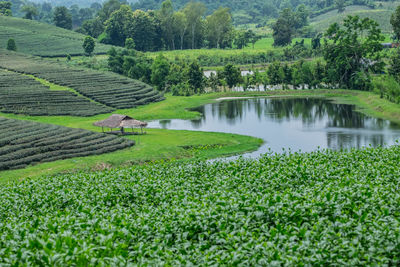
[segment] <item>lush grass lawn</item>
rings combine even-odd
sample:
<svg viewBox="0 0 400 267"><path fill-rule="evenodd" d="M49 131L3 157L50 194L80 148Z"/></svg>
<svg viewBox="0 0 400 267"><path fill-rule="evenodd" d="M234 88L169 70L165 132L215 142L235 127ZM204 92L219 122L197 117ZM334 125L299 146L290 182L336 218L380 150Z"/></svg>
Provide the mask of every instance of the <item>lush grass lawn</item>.
<svg viewBox="0 0 400 267"><path fill-rule="evenodd" d="M21 170L0 172L0 182L29 177L35 177L45 174L53 174L61 172L69 172L84 169L88 170L107 167L115 167L141 163L154 160L160 160L190 158L209 158L240 153L257 149L263 140L255 138L230 134L183 131L178 131L155 129L147 129L147 135L130 137L137 142L137 145L129 149L99 156L85 157L42 164ZM218 93L187 97L177 97L168 95L165 101L144 106L135 109L119 110L114 113L126 114L140 120L171 119L175 118L184 119L194 119L200 114L186 109L209 103L220 97L230 97L245 96L249 97L260 96L295 97L327 97L342 103L356 104L359 110L369 115L386 119L400 123L400 106L384 99L380 99L378 95L368 92L341 90L300 90L294 91L249 92L243 93ZM0 114L3 117L35 121L60 125L75 128L79 128L97 131L102 130L93 126L93 122L104 119L111 114L105 114L92 117L48 116L37 117L7 114ZM194 146L195 149L184 150L183 146Z"/></svg>

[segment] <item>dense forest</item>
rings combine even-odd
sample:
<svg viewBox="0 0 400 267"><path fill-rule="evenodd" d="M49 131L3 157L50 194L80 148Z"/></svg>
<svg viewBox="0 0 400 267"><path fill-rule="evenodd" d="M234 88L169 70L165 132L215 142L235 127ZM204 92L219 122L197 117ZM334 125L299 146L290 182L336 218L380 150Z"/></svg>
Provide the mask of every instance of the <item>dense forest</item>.
<svg viewBox="0 0 400 267"><path fill-rule="evenodd" d="M238 25L251 23L255 23L259 25L268 25L271 19L276 19L281 11L287 8L294 10L304 4L311 17L320 15L335 9L342 11L349 5L363 5L373 9L378 6L380 2L372 0L348 0L350 1L340 0L336 1L332 0L278 0L262 0L246 1L224 0L211 1L207 0L202 0L197 2L204 3L206 10L205 14L208 15L220 7L229 8L232 14L234 24ZM13 14L20 17L24 16L27 7L35 9L35 19L48 22L44 13L51 11L51 7L60 6L65 6L71 9L71 13L78 12L82 9L91 9L92 11L87 10L80 12L86 14L91 13L92 18L96 11L107 1L97 0L87 0L83 1L71 0L64 1L58 0L11 0L13 8ZM136 1L118 0L122 4L129 4L133 10L140 9L145 11L152 10L156 10L161 8L162 0L142 0ZM175 0L174 3L174 10L180 10L191 1L189 0Z"/></svg>

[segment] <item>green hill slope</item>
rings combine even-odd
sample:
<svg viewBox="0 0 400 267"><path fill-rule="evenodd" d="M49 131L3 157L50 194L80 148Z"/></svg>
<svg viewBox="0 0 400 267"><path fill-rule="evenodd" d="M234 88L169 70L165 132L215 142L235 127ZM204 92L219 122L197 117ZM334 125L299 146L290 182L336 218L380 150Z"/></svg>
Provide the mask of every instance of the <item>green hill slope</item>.
<svg viewBox="0 0 400 267"><path fill-rule="evenodd" d="M0 76L0 91L0 95L6 95L9 97L0 97L0 111L33 115L55 115L66 114L65 101L67 97L77 108L67 115L86 116L102 113L106 113L116 109L132 108L154 102L163 100L164 98L161 94L150 86L142 82L125 77L117 74L86 69L82 69L68 66L36 57L24 55L0 49L0 69L14 72L16 79L10 79L9 75ZM45 87L41 86L34 81L18 74L26 74L39 80L43 80L52 84L65 87L72 90L73 94L68 91L59 91L60 95L50 91ZM21 80L29 80L24 82L30 86L21 86ZM88 102L85 106L85 98L97 103ZM36 101L30 101L34 94ZM39 111L38 104L40 107L40 114L35 114ZM47 109L51 103L51 109ZM54 94L52 99L48 98ZM19 90L15 89L17 86ZM21 97L14 97L18 95Z"/></svg>
<svg viewBox="0 0 400 267"><path fill-rule="evenodd" d="M346 7L346 9L343 13L339 13L335 10L326 13L313 18L310 21L311 26L319 32L323 32L333 23L340 23L349 15L357 15L362 18L369 18L374 20L378 22L383 33L391 33L392 29L390 22L390 18L395 8L388 5L382 6L381 8L373 9L363 6L354 5Z"/></svg>
<svg viewBox="0 0 400 267"><path fill-rule="evenodd" d="M102 154L133 146L135 143L127 139L89 131L80 129L75 129L59 126L21 120L6 119L0 117L0 171L4 170L24 168L29 165L43 162L47 162L76 157Z"/></svg>
<svg viewBox="0 0 400 267"><path fill-rule="evenodd" d="M5 48L7 41L11 38L15 39L18 51L23 53L41 56L49 57L71 55L83 55L84 53L82 46L85 35L51 25L35 21L12 17L0 16L0 48ZM94 52L96 54L105 54L112 46L97 43Z"/></svg>

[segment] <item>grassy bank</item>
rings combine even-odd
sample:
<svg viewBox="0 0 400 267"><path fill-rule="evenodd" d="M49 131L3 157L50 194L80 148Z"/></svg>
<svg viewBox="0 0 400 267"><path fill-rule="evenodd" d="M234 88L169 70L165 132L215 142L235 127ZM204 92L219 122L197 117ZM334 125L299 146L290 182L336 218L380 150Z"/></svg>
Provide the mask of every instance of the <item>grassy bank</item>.
<svg viewBox="0 0 400 267"><path fill-rule="evenodd" d="M51 174L81 170L91 170L103 168L123 166L158 160L192 158L210 158L241 153L257 149L262 141L256 138L229 134L185 131L178 131L155 129L147 129L147 135L142 136L128 137L136 141L137 145L129 149L100 156L87 157L42 164L15 171L0 172L0 181L6 181L28 177L35 177L46 174ZM167 95L165 101L151 104L134 109L119 110L114 113L125 114L140 120L173 119L195 119L201 114L187 110L211 102L218 98L229 97L260 97L264 96L271 97L323 97L332 99L339 103L350 104L355 104L358 110L368 115L400 123L400 106L381 98L375 94L368 92L341 90L300 90L296 91L242 92L217 93L188 97L178 97ZM106 118L111 114L104 114L92 117L48 116L37 117L7 114L0 114L3 117L35 121L60 125L75 128L80 128L95 131L102 130L93 126L93 122Z"/></svg>

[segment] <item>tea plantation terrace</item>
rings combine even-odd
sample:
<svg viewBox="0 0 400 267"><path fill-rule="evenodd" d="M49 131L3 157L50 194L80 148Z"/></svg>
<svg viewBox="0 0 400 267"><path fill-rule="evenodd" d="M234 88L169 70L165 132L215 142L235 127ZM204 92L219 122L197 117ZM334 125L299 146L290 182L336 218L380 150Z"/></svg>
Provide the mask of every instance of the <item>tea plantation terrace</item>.
<svg viewBox="0 0 400 267"><path fill-rule="evenodd" d="M29 165L45 162L53 161L77 157L102 154L133 146L134 142L127 139L89 131L80 129L75 129L59 126L19 120L8 119L0 117L0 171L3 170L23 168Z"/></svg>
<svg viewBox="0 0 400 267"><path fill-rule="evenodd" d="M100 104L78 95L70 91L55 91L44 85L40 82L31 77L17 73L0 69L0 111L4 113L24 114L33 116L46 115L54 115L59 116L63 115L78 116L91 116L99 114L113 112L112 108Z"/></svg>
<svg viewBox="0 0 400 267"><path fill-rule="evenodd" d="M18 50L23 53L45 57L53 57L70 55L73 56L79 56L85 54L82 46L85 36L85 35L48 24L39 22L34 20L30 20L4 16L0 16L0 42L3 46L11 38L15 40ZM96 43L94 54L106 54L107 52L112 46L99 43Z"/></svg>
<svg viewBox="0 0 400 267"><path fill-rule="evenodd" d="M85 115L110 112L115 109L120 109L133 108L137 106L159 101L164 100L164 96L148 85L142 82L125 77L117 74L92 70L68 67L56 62L51 62L38 58L11 52L4 50L0 50L0 68L23 74L28 74L47 81L56 85L64 86L74 90L83 96L108 107L106 108L94 104L90 111L84 112L80 115ZM26 110L34 110L33 106L26 105L26 98L22 98L20 103L11 102L15 105L25 106ZM6 106L5 110L7 111L7 100L0 99L0 107ZM61 112L55 112L51 111L46 114L41 115L54 115ZM14 87L12 83L9 79L5 81L10 87ZM62 97L73 97L65 91L66 96ZM7 91L11 93L14 91L8 88ZM82 101L84 100L76 98L75 101ZM47 100L43 100L45 104ZM30 90L26 87L25 90ZM21 113L20 111L14 113Z"/></svg>

